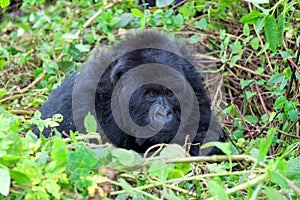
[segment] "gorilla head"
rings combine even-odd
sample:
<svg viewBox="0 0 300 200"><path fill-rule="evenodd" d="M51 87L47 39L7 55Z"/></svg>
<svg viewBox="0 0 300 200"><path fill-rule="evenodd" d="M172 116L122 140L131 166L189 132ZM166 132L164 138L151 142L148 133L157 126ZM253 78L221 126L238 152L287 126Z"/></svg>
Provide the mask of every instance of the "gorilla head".
<svg viewBox="0 0 300 200"><path fill-rule="evenodd" d="M184 144L187 134L194 145L189 152L193 155L199 155L199 145L208 141L224 141L222 130L210 110L210 101L202 84L201 77L192 64L186 47L179 44L165 35L155 31L147 31L128 37L122 42L108 50L101 51L95 58L84 65L79 72L75 73L65 80L59 88L52 92L48 100L41 108L43 118L51 117L54 113L60 113L65 117L58 130L62 131L77 130L84 132L83 121L88 112L96 116L99 123L98 129L105 141L108 141L119 147L130 149L140 152L145 152L150 146L160 143L177 143ZM215 148L204 153L209 154L218 153ZM42 132L48 137L49 129Z"/></svg>

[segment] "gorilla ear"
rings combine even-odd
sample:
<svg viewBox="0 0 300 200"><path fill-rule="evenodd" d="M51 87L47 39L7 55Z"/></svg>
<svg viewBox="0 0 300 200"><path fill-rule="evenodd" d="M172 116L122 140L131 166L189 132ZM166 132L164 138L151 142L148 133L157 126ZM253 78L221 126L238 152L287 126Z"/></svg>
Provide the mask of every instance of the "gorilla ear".
<svg viewBox="0 0 300 200"><path fill-rule="evenodd" d="M124 73L125 73L125 69L124 68L120 63L119 61L115 61L115 62L111 64L112 67L110 75L110 81L113 85L117 85L116 84Z"/></svg>

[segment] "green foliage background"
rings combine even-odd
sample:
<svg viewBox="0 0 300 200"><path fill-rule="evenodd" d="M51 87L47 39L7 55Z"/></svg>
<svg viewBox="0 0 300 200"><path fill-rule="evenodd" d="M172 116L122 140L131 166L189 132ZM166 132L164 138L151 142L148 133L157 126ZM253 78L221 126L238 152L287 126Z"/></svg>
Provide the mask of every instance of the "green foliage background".
<svg viewBox="0 0 300 200"><path fill-rule="evenodd" d="M135 1L40 1L10 1L0 0L0 128L0 199L163 199L298 199L300 194L299 121L299 88L300 72L299 68L300 18L299 1L292 0L266 1L249 0L245 1L234 0L230 1L205 0L185 1L179 6L172 1L157 1L157 8L149 9ZM130 150L119 149L107 144L101 144L101 139L95 131L95 119L89 114L84 122L88 135L72 133L70 138L64 140L58 132L52 139L38 138L30 131L34 123L41 129L45 126L56 127L63 118L57 114L51 119L41 120L38 109L46 100L50 92L60 84L62 80L80 67L93 53L93 49L115 43L130 29L147 29L154 28L168 32L175 37L184 38L194 47L204 47L207 53L200 58L216 61L216 70L203 70L202 73L222 76L220 85L224 86L223 94L218 90L214 92L217 100L213 109L219 114L223 125L241 151L240 156L227 144L217 144L227 155L208 157L188 157L184 148L177 145L162 145L156 155L145 158ZM95 139L99 141L99 145L88 143L88 139ZM210 87L210 81L206 80L206 85Z"/></svg>

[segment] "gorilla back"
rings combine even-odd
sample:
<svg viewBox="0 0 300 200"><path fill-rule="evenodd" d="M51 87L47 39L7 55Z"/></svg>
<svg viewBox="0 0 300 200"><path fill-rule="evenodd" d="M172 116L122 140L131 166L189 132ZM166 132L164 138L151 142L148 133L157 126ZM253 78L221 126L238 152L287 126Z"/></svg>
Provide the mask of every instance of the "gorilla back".
<svg viewBox="0 0 300 200"><path fill-rule="evenodd" d="M108 141L121 148L132 149L141 153L154 144L163 143L175 143L184 144L188 135L193 144L190 150L190 155L209 155L219 153L218 148L211 148L199 151L199 145L211 141L225 141L222 130L210 108L210 101L203 86L200 75L193 65L187 49L184 45L180 46L175 40L169 38L164 34L154 31L145 31L139 34L127 36L125 40L116 45L97 54L94 59L84 64L82 68L63 81L60 87L53 91L48 100L40 109L43 119L48 118L57 113L63 114L64 118L57 130L69 133L70 130L84 132L83 121L88 112L95 116L98 122L98 131L104 141ZM52 133L48 127L42 133L47 137Z"/></svg>

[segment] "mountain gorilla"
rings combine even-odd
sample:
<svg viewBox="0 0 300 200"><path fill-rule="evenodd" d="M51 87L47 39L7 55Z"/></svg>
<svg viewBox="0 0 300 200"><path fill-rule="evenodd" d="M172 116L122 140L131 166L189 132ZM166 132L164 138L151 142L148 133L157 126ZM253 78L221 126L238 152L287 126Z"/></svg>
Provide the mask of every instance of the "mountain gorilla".
<svg viewBox="0 0 300 200"><path fill-rule="evenodd" d="M203 86L200 75L194 67L187 47L179 44L162 33L155 31L143 31L143 32L127 36L123 41L116 45L97 53L92 60L86 63L79 71L74 73L63 81L60 87L53 91L48 100L40 109L43 119L50 118L54 114L59 113L63 115L64 119L56 129L68 133L72 131L86 132L82 122L89 111L98 121L98 131L101 135L102 140L110 142L121 148L132 149L141 153L145 152L150 146L161 143L175 143L184 144L188 135L192 144L190 150L190 155L209 155L221 153L216 147L205 149L200 151L199 146L204 143L212 141L225 141L225 136L216 118L211 112L210 101ZM53 132L49 127L42 131L47 138Z"/></svg>

